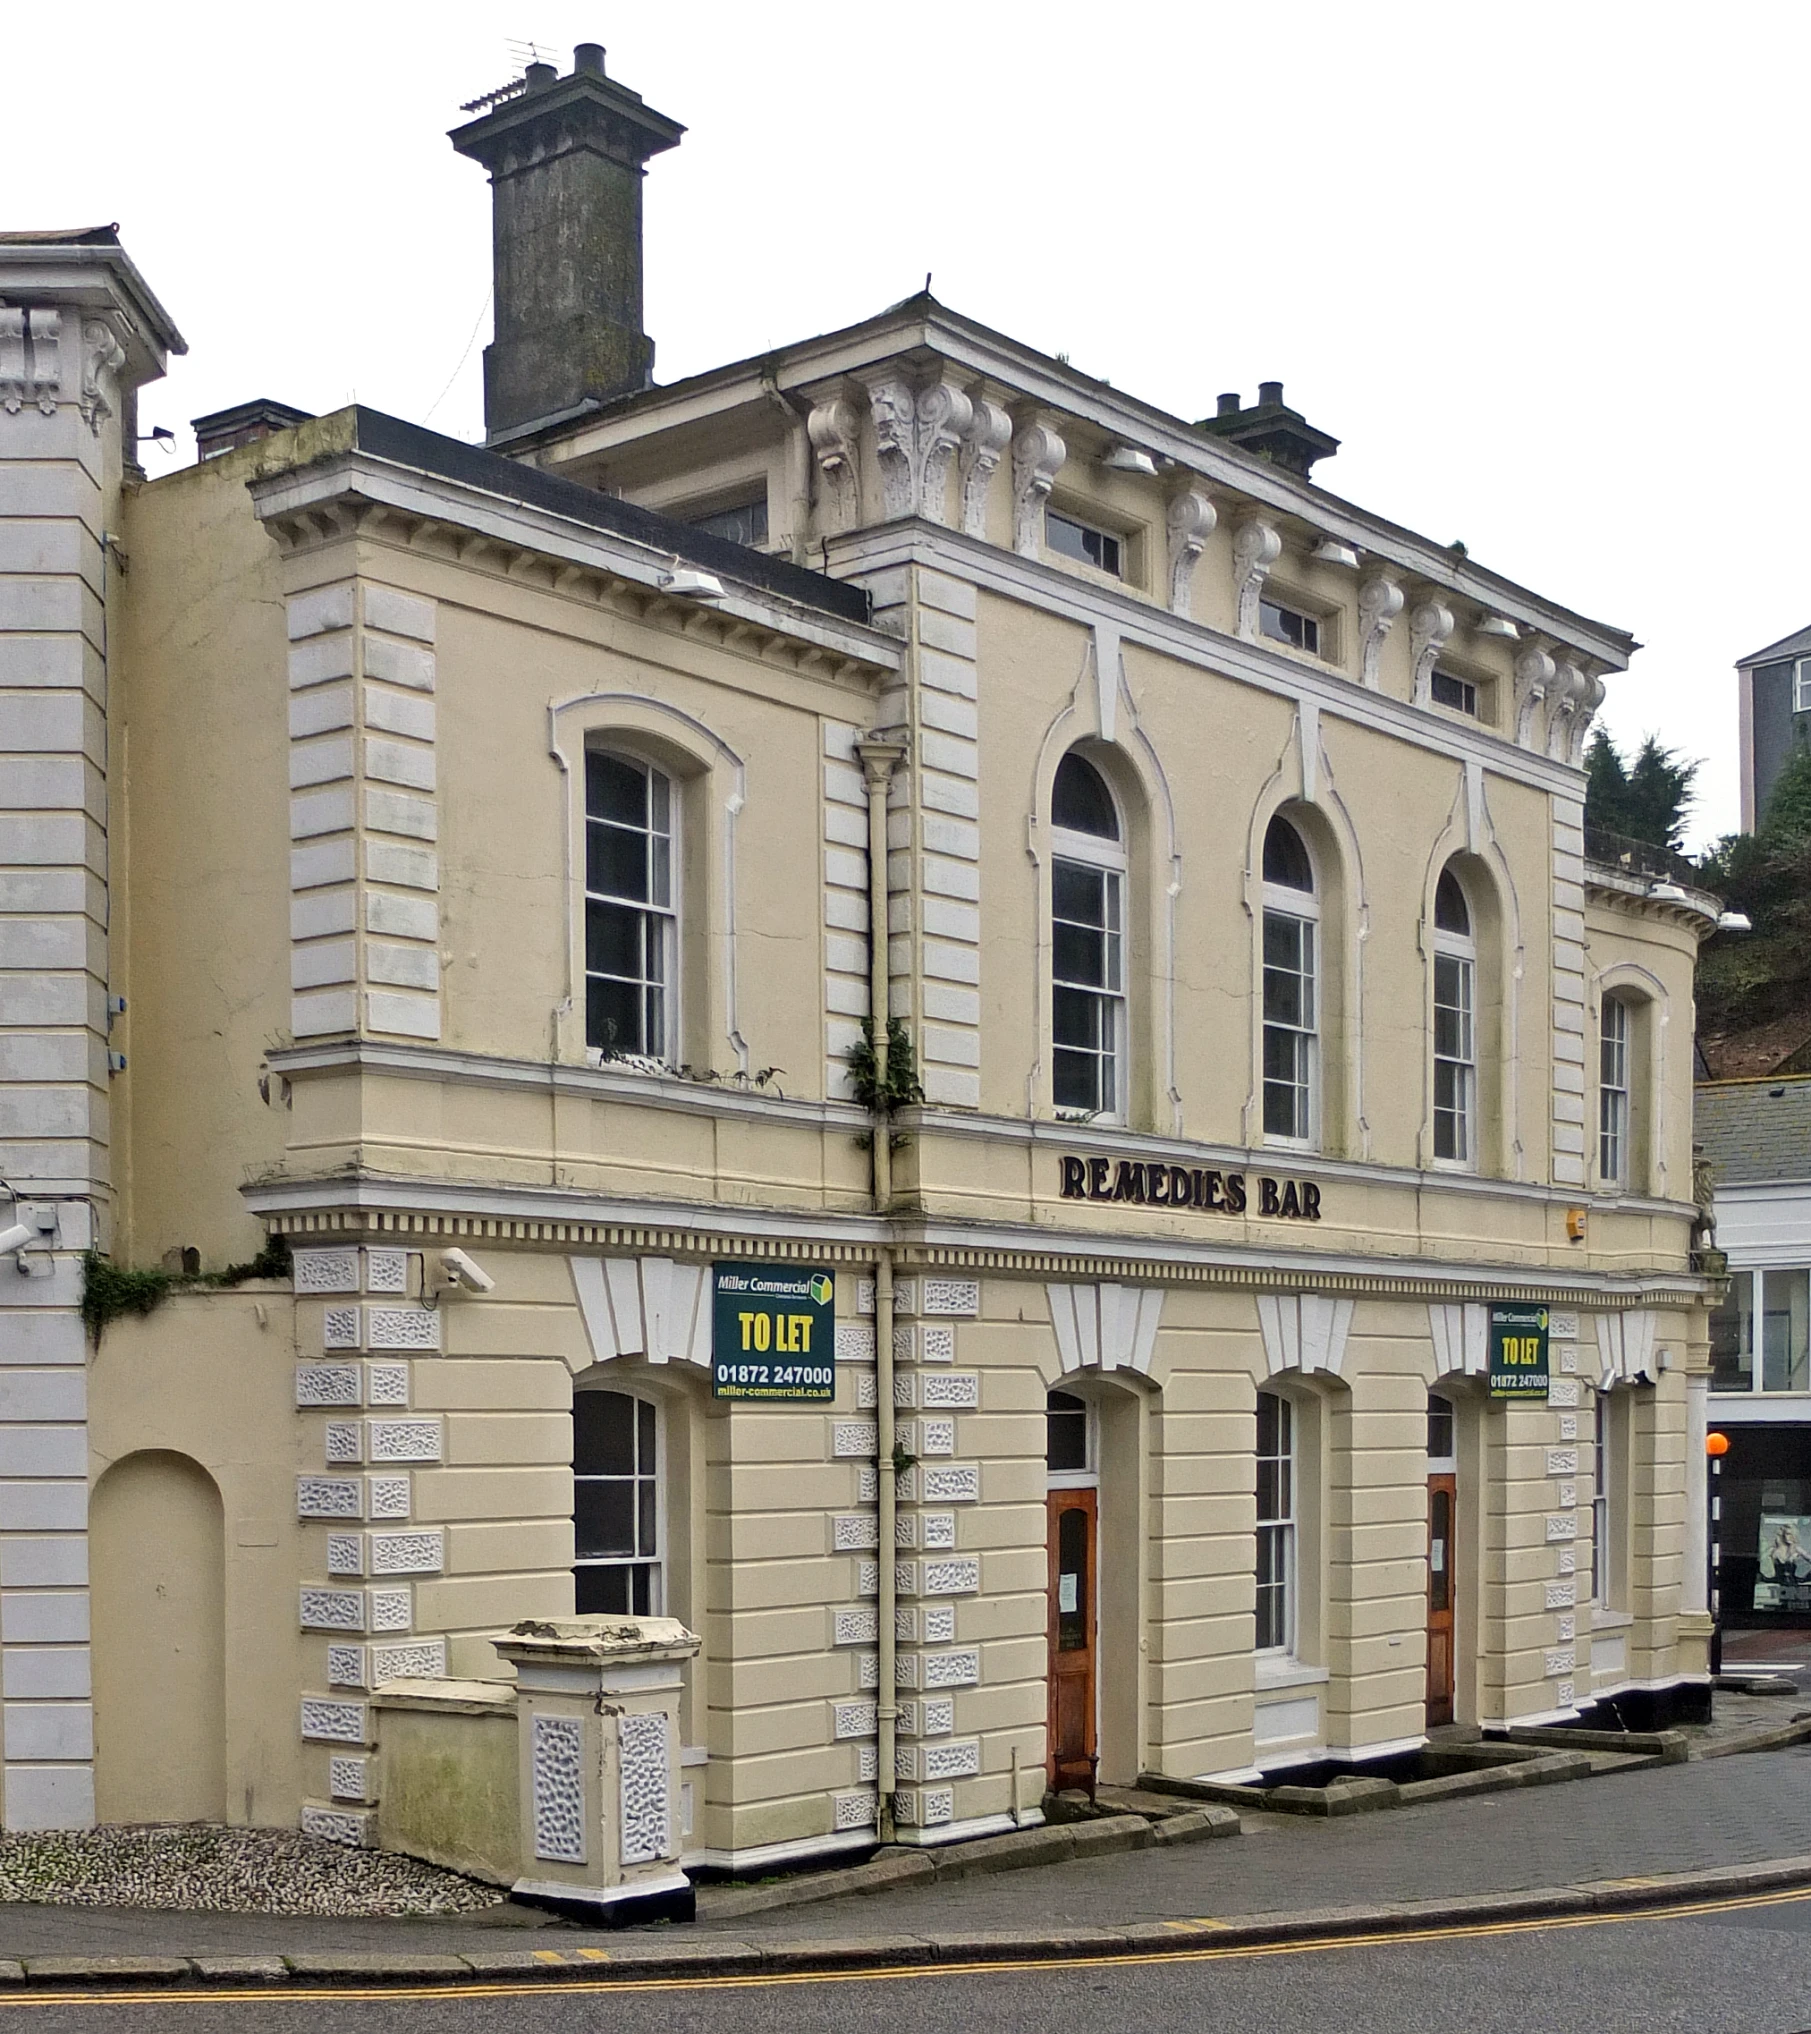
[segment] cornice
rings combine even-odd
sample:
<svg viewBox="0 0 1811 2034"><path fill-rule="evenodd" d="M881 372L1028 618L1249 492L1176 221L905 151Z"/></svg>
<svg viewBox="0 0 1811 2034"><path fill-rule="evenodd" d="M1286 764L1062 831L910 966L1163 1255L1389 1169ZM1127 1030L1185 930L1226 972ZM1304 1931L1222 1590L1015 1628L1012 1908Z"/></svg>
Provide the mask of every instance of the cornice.
<svg viewBox="0 0 1811 2034"><path fill-rule="evenodd" d="M1620 672L1637 646L1627 632L1593 621L1457 556L1448 548L1359 508L1159 409L923 297L875 318L633 397L602 415L538 441L546 471L643 439L654 429L715 416L743 402L764 402L762 383L817 401L829 396L839 381L894 363L909 370L943 361L990 385L991 396L1081 419L1112 439L1127 440L1251 507L1290 516L1459 600L1485 607Z"/></svg>
<svg viewBox="0 0 1811 2034"><path fill-rule="evenodd" d="M901 1270L958 1270L1041 1280L1053 1278L1432 1300L1474 1300L1511 1295L1561 1305L1605 1307L1698 1303L1710 1291L1706 1281L1682 1271L1548 1273L1522 1266L1467 1262L1422 1266L1383 1257L1131 1238L1115 1246L1098 1237L1026 1226L939 1223L908 1214L877 1216L604 1199L574 1190L361 1176L252 1183L241 1190L251 1211L293 1242L349 1239L455 1241L567 1251L636 1252L694 1258L759 1256L784 1261L866 1265L885 1244Z"/></svg>
<svg viewBox="0 0 1811 2034"><path fill-rule="evenodd" d="M869 681L899 669L905 652L896 637L812 612L778 597L726 580L724 599L707 604L662 593L660 581L674 567L671 554L469 485L351 450L297 469L249 482L257 514L287 551L303 551L356 534L375 537L563 596L580 596L690 637L767 655L782 654L806 671Z"/></svg>
<svg viewBox="0 0 1811 2034"><path fill-rule="evenodd" d="M1387 733L1425 750L1459 762L1476 762L1504 777L1574 801L1582 796L1583 772L1481 727L1473 729L1306 662L1151 605L1110 585L1083 581L1054 566L921 519L910 519L828 539L828 553L840 576L870 573L893 565L920 564L959 573L990 592L1025 602L1085 628L1108 618L1123 641L1292 701L1311 700L1326 714Z"/></svg>

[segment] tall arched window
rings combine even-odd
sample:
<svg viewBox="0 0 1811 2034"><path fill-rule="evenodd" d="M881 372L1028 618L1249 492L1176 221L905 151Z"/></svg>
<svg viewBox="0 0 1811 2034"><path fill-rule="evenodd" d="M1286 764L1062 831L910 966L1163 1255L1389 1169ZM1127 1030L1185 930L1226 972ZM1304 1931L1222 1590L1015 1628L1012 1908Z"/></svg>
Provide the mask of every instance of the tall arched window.
<svg viewBox="0 0 1811 2034"><path fill-rule="evenodd" d="M577 1614L658 1615L663 1611L659 1409L650 1400L619 1391L584 1389L574 1392L575 1607Z"/></svg>
<svg viewBox="0 0 1811 2034"><path fill-rule="evenodd" d="M1127 1032L1124 951L1126 851L1119 809L1101 773L1073 751L1058 764L1052 795L1053 854L1052 863L1053 1089L1057 1108L1111 1117L1124 1113Z"/></svg>
<svg viewBox="0 0 1811 2034"><path fill-rule="evenodd" d="M1434 1158L1468 1166L1476 1161L1478 1076L1476 1033L1477 962L1472 912L1461 882L1449 866L1439 877L1435 898L1433 1048L1434 1098Z"/></svg>
<svg viewBox="0 0 1811 2034"><path fill-rule="evenodd" d="M1628 1002L1614 995L1606 995L1602 1002L1600 1024L1599 1139L1599 1176L1603 1185L1628 1185L1631 1177L1631 1014Z"/></svg>
<svg viewBox="0 0 1811 2034"><path fill-rule="evenodd" d="M1307 1144L1317 1137L1319 1109L1319 906L1312 862L1302 836L1281 816L1270 819L1263 850L1263 1121L1266 1138Z"/></svg>
<svg viewBox="0 0 1811 2034"><path fill-rule="evenodd" d="M1289 1399L1261 1389L1257 1394L1257 1440L1255 1648L1260 1652L1294 1652L1297 1626L1297 1462L1294 1411Z"/></svg>
<svg viewBox="0 0 1811 2034"><path fill-rule="evenodd" d="M586 1043L606 1053L667 1057L676 1034L673 985L678 947L673 858L673 785L664 773L627 755L591 748L586 755Z"/></svg>

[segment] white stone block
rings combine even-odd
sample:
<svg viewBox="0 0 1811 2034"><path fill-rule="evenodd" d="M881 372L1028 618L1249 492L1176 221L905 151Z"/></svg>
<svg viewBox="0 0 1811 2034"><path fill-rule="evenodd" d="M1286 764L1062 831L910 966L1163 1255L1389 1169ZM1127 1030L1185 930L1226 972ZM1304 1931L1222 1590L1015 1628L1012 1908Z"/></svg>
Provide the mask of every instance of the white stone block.
<svg viewBox="0 0 1811 2034"><path fill-rule="evenodd" d="M927 730L935 730L973 742L978 734L978 713L975 705L964 699L932 691L924 691L920 697L920 712L923 725Z"/></svg>
<svg viewBox="0 0 1811 2034"><path fill-rule="evenodd" d="M7 1699L87 1699L92 1695L90 1656L88 1646L44 1647L7 1648L0 1655L0 1687Z"/></svg>
<svg viewBox="0 0 1811 2034"><path fill-rule="evenodd" d="M920 778L922 802L926 809L969 819L977 819L979 810L979 787L972 782L925 769Z"/></svg>
<svg viewBox="0 0 1811 2034"><path fill-rule="evenodd" d="M859 1018L868 1016L870 996L867 983L859 977L850 975L830 975L826 981L825 1006L827 1010L841 1015Z"/></svg>
<svg viewBox="0 0 1811 2034"><path fill-rule="evenodd" d="M87 822L81 813L33 813L23 814L0 813L0 863L18 867L84 863L88 846Z"/></svg>
<svg viewBox="0 0 1811 2034"><path fill-rule="evenodd" d="M9 1540L0 1545L0 1588L19 1588L85 1586L88 1580L88 1550L85 1536L69 1535L53 1537Z"/></svg>
<svg viewBox="0 0 1811 2034"><path fill-rule="evenodd" d="M81 1034L41 1034L19 1033L0 1036L0 1081L45 1082L82 1080L89 1071L89 1040Z"/></svg>
<svg viewBox="0 0 1811 2034"><path fill-rule="evenodd" d="M918 591L921 605L937 609L968 620L975 619L977 611L977 594L974 585L925 568L919 572Z"/></svg>
<svg viewBox="0 0 1811 2034"><path fill-rule="evenodd" d="M287 603L286 625L289 640L298 641L331 630L349 629L353 623L353 584L349 581L317 588L290 597Z"/></svg>
<svg viewBox="0 0 1811 2034"><path fill-rule="evenodd" d="M827 846L824 853L825 882L833 886L866 892L868 885L867 857L865 853L854 853L842 848Z"/></svg>
<svg viewBox="0 0 1811 2034"><path fill-rule="evenodd" d="M337 683L296 694L292 697L289 708L289 730L292 740L303 740L336 730L350 728L353 723L353 693L350 683Z"/></svg>
<svg viewBox="0 0 1811 2034"><path fill-rule="evenodd" d="M318 1036L354 1030L356 1026L356 991L349 989L291 996L291 1031L298 1038Z"/></svg>
<svg viewBox="0 0 1811 2034"><path fill-rule="evenodd" d="M433 791L436 781L436 758L431 748L409 745L389 738L367 735L364 744L364 766L367 779L400 785L423 791Z"/></svg>
<svg viewBox="0 0 1811 2034"><path fill-rule="evenodd" d="M927 814L922 821L922 843L927 851L971 863L979 860L980 852L979 828L971 822Z"/></svg>
<svg viewBox="0 0 1811 2034"><path fill-rule="evenodd" d="M842 806L827 806L824 815L824 837L829 843L865 851L868 838L868 824L866 812Z"/></svg>
<svg viewBox="0 0 1811 2034"><path fill-rule="evenodd" d="M977 633L973 622L921 606L918 631L920 642L927 652L948 653L935 659L939 666L947 665L951 659L965 660L971 687L973 680L972 666L977 653ZM944 682L941 675L933 676L931 671L932 657L927 653L921 660L921 676L925 683L936 685Z"/></svg>
<svg viewBox="0 0 1811 2034"><path fill-rule="evenodd" d="M433 991L439 987L438 951L429 946L407 946L368 940L366 946L366 975L368 980L402 987Z"/></svg>
<svg viewBox="0 0 1811 2034"><path fill-rule="evenodd" d="M374 991L366 994L367 1025L371 1031L427 1039L438 1039L441 1034L441 1018L438 997L412 996L389 991Z"/></svg>
<svg viewBox="0 0 1811 2034"><path fill-rule="evenodd" d="M858 738L858 729L852 725L827 720L823 725L823 748L826 756L848 762L855 762L855 744Z"/></svg>
<svg viewBox="0 0 1811 2034"><path fill-rule="evenodd" d="M356 928L356 892L350 887L327 890L312 890L292 899L290 914L291 939L304 940L354 932Z"/></svg>
<svg viewBox="0 0 1811 2034"><path fill-rule="evenodd" d="M349 633L334 635L324 635L292 645L288 653L288 676L291 689L297 690L338 679L351 677L353 672L353 636Z"/></svg>
<svg viewBox="0 0 1811 2034"><path fill-rule="evenodd" d="M364 619L367 627L430 644L436 641L436 604L432 601L385 585L369 583L364 586Z"/></svg>
<svg viewBox="0 0 1811 2034"><path fill-rule="evenodd" d="M61 1765L23 1766L6 1770L4 1788L4 1820L6 1829L14 1832L92 1828L95 1822L93 1764Z"/></svg>
<svg viewBox="0 0 1811 2034"><path fill-rule="evenodd" d="M9 752L72 752L80 755L84 748L88 702L84 693L75 690L43 691L0 695L0 749Z"/></svg>
<svg viewBox="0 0 1811 2034"><path fill-rule="evenodd" d="M289 753L289 779L292 790L349 779L354 772L351 735L332 735L301 744L292 744Z"/></svg>
<svg viewBox="0 0 1811 2034"><path fill-rule="evenodd" d="M350 831L354 823L353 789L347 786L292 797L290 801L290 836L293 842L326 834Z"/></svg>
<svg viewBox="0 0 1811 2034"><path fill-rule="evenodd" d="M967 1108L979 1108L981 1099L978 1073L958 1071L948 1067L928 1065L922 1070L926 1101L934 1105Z"/></svg>
<svg viewBox="0 0 1811 2034"><path fill-rule="evenodd" d="M824 793L827 802L860 809L865 817L867 798L864 776L859 768L838 761L826 760L823 767Z"/></svg>
<svg viewBox="0 0 1811 2034"><path fill-rule="evenodd" d="M955 1029L944 1025L927 1024L923 1027L922 1050L925 1061L961 1067L976 1067L979 1063L980 1036L976 1031Z"/></svg>
<svg viewBox="0 0 1811 2034"><path fill-rule="evenodd" d="M354 841L348 838L291 849L291 890L300 890L352 881L356 873L356 854Z"/></svg>
<svg viewBox="0 0 1811 2034"><path fill-rule="evenodd" d="M87 785L85 761L80 754L65 756L46 756L0 761L0 807L17 811L53 810L57 809L78 810L85 805Z"/></svg>
<svg viewBox="0 0 1811 2034"><path fill-rule="evenodd" d="M81 869L44 869L0 873L0 912L45 915L84 911L90 908L87 874Z"/></svg>
<svg viewBox="0 0 1811 2034"><path fill-rule="evenodd" d="M353 940L337 940L293 947L291 954L291 987L300 990L313 989L328 985L353 982L356 978L356 949Z"/></svg>
<svg viewBox="0 0 1811 2034"><path fill-rule="evenodd" d="M85 1087L65 1086L60 1087L0 1089L0 1140L85 1138L95 1130L92 1092ZM6 1172L17 1171L9 1165Z"/></svg>
<svg viewBox="0 0 1811 2034"><path fill-rule="evenodd" d="M7 1761L85 1761L93 1758L93 1715L90 1703L64 1703L60 1704L6 1704L4 1712L4 1748Z"/></svg>
<svg viewBox="0 0 1811 2034"><path fill-rule="evenodd" d="M9 689L56 688L100 690L100 663L92 647L80 635L44 635L40 636L16 636L7 643L4 652L4 685ZM0 466L0 476L8 470Z"/></svg>
<svg viewBox="0 0 1811 2034"><path fill-rule="evenodd" d="M366 927L368 932L431 942L437 939L439 930L438 907L431 897L403 896L373 891L366 895ZM372 968L372 979L393 979ZM437 969L434 978L418 985L431 986L437 985Z"/></svg>
<svg viewBox="0 0 1811 2034"><path fill-rule="evenodd" d="M12 1532L63 1531L84 1531L87 1524L87 1482L46 1479L0 1482L0 1531Z"/></svg>
<svg viewBox="0 0 1811 2034"><path fill-rule="evenodd" d="M407 846L393 841L368 838L365 847L366 870L369 881L432 892L438 890L438 857L432 850Z"/></svg>
<svg viewBox="0 0 1811 2034"><path fill-rule="evenodd" d="M87 1358L86 1333L77 1313L48 1313L0 1307L0 1365L84 1365Z"/></svg>
<svg viewBox="0 0 1811 2034"><path fill-rule="evenodd" d="M367 826L376 831L402 835L424 840L437 839L437 809L431 800L371 787L365 793L365 814Z"/></svg>
<svg viewBox="0 0 1811 2034"><path fill-rule="evenodd" d="M963 941L976 947L980 942L980 913L973 904L941 897L927 896L923 903L923 927L926 934L948 940Z"/></svg>
<svg viewBox="0 0 1811 2034"><path fill-rule="evenodd" d="M365 726L429 743L436 738L436 709L433 700L386 690L368 683L365 689Z"/></svg>
<svg viewBox="0 0 1811 2034"><path fill-rule="evenodd" d="M0 1640L7 1644L56 1644L85 1643L89 1638L89 1598L86 1590L7 1592L0 1595Z"/></svg>
<svg viewBox="0 0 1811 2034"><path fill-rule="evenodd" d="M82 1422L86 1417L86 1368L63 1367L41 1370L8 1367L0 1370L0 1423L14 1425L24 1422Z"/></svg>

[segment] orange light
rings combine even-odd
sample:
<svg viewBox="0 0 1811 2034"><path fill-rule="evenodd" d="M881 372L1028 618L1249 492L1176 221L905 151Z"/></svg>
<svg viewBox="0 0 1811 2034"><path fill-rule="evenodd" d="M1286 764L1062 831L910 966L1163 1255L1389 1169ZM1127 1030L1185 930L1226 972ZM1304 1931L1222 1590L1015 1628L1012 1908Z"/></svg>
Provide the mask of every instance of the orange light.
<svg viewBox="0 0 1811 2034"><path fill-rule="evenodd" d="M1566 1219L1568 1239L1575 1242L1585 1239L1587 1218L1585 1209L1573 1208L1567 1210Z"/></svg>
<svg viewBox="0 0 1811 2034"><path fill-rule="evenodd" d="M1720 1458L1728 1452L1730 1444L1728 1436L1722 1432L1712 1431L1705 1436L1705 1450L1707 1455L1713 1458Z"/></svg>

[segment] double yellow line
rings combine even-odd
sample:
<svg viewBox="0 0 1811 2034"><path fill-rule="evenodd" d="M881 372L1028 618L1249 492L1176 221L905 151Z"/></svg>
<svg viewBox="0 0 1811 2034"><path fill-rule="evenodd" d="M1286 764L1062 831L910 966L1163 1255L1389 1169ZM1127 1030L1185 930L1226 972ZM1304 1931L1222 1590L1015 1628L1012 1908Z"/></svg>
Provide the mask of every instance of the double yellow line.
<svg viewBox="0 0 1811 2034"><path fill-rule="evenodd" d="M1269 1943L1192 1946L1140 1951L1108 1952L1070 1958L1034 1957L800 1972L601 1978L613 1960L607 1950L585 1949L574 1952L599 1971L599 1977L461 1981L408 1985L267 1984L254 1987L57 1989L0 1994L0 2009L30 2009L80 2004L116 2007L331 2000L412 2000L717 1991L918 1981L1003 1973L1019 1974L1293 1957L1344 1950L1491 1938L1713 1915L1811 1902L1811 1889L1801 1888L1682 1904L1663 1902L1617 1911L1342 1934ZM1170 1923L1181 1933L1222 1928L1229 1924L1207 1917ZM537 1958L553 1959L555 1952L536 1952Z"/></svg>

